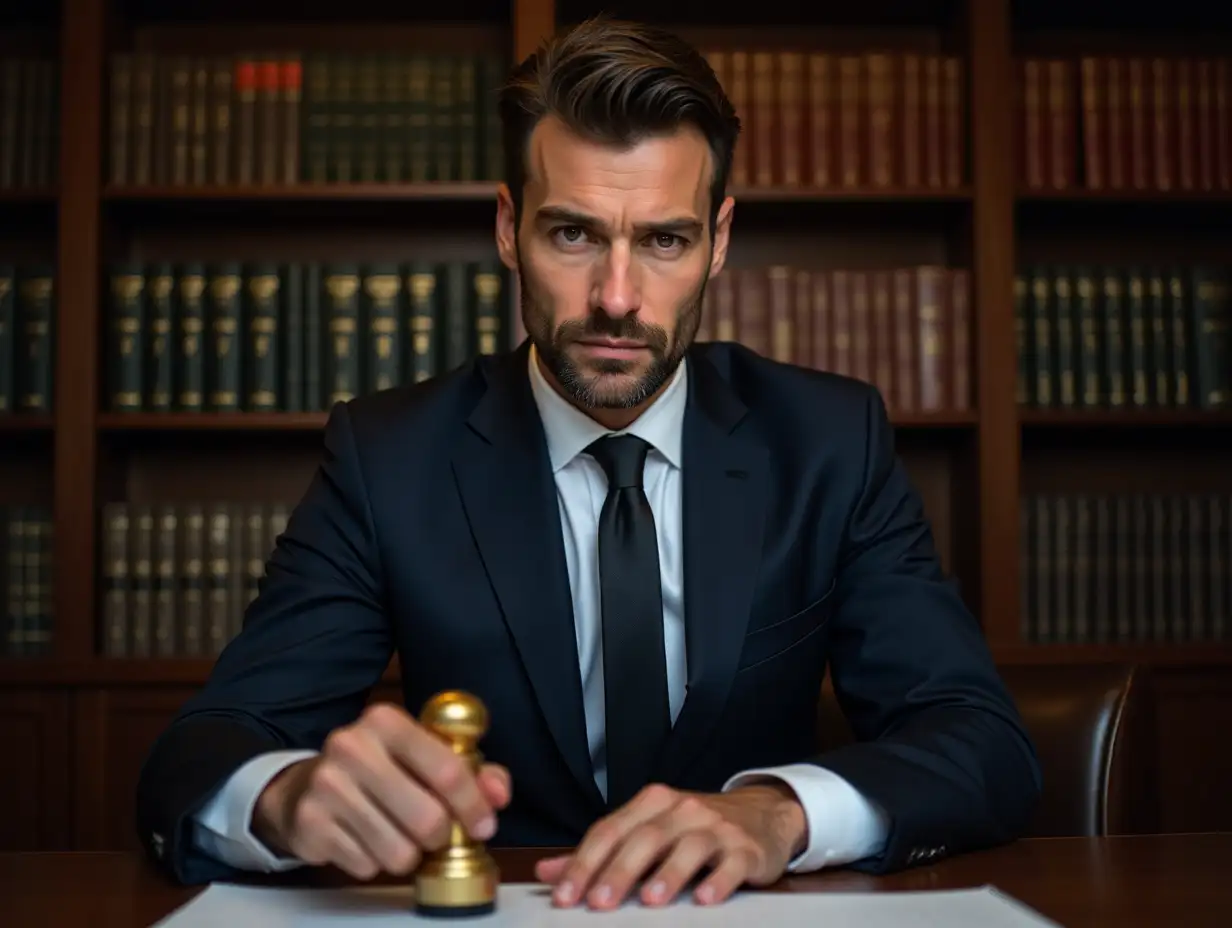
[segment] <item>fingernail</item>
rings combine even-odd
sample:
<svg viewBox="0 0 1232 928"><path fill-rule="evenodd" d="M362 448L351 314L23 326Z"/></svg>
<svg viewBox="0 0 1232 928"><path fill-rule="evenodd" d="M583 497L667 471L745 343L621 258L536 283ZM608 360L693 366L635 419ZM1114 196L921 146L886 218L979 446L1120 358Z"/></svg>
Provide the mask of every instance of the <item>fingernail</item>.
<svg viewBox="0 0 1232 928"><path fill-rule="evenodd" d="M496 831L496 819L492 816L487 816L478 823L475 829L475 836L481 840L486 840L492 837Z"/></svg>
<svg viewBox="0 0 1232 928"><path fill-rule="evenodd" d="M666 890L665 882L657 881L650 885L649 889L649 893L652 899L661 900L665 894Z"/></svg>
<svg viewBox="0 0 1232 928"><path fill-rule="evenodd" d="M606 885L600 885L595 892L595 900L598 905L606 905L609 901L612 895L612 891L610 887Z"/></svg>
<svg viewBox="0 0 1232 928"><path fill-rule="evenodd" d="M555 893L557 901L561 904L567 905L573 903L573 886L568 880L558 885Z"/></svg>
<svg viewBox="0 0 1232 928"><path fill-rule="evenodd" d="M715 893L714 888L710 886L704 886L699 889L697 895L700 902L707 905L713 901Z"/></svg>

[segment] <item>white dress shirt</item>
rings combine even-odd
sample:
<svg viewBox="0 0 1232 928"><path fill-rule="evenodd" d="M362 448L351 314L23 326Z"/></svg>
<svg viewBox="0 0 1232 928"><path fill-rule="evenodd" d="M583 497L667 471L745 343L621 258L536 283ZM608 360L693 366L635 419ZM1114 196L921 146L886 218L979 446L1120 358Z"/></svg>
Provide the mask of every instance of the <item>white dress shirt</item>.
<svg viewBox="0 0 1232 928"><path fill-rule="evenodd" d="M549 457L556 484L575 622L589 747L598 787L606 796L606 759L604 753L604 687L597 540L598 519L607 493L605 472L584 449L610 432L560 396L545 380L531 349L529 368L532 390L545 430ZM682 510L682 434L687 395L687 364L683 363L661 396L623 432L636 435L652 445L645 462L644 487L655 518L659 548L669 700L673 723L683 704L687 679L683 591ZM747 770L729 779L724 791L760 777L774 777L790 786L804 809L808 829L807 848L788 864L793 873L854 861L881 851L889 827L882 812L839 775L810 763ZM291 762L315 755L313 751L275 751L256 757L241 767L195 817L194 840L203 851L239 869L274 871L300 866L297 860L274 856L251 832L251 816L258 795L273 776Z"/></svg>

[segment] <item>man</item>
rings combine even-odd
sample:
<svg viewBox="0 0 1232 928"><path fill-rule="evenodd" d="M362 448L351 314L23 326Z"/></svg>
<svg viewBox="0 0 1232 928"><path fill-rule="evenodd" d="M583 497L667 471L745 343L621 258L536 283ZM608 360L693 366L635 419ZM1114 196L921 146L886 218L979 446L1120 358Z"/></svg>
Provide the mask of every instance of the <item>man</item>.
<svg viewBox="0 0 1232 928"><path fill-rule="evenodd" d="M260 593L210 678L153 747L139 781L137 822L146 848L179 881L222 880L242 870L331 863L361 878L412 871L426 849L442 846L451 816L491 844L573 847L538 868L560 905L664 904L687 890L703 904L794 871L846 864L876 873L1013 839L1026 825L1040 786L1035 755L973 619L941 571L920 502L893 452L893 434L877 391L853 380L772 362L735 345L693 345L707 281L725 265L734 207L724 192L739 122L704 60L679 40L648 28L595 20L564 34L518 68L502 99L508 183L499 193L496 241L505 264L518 272L528 343L423 384L386 391L334 408L325 431L325 459L272 554ZM471 777L413 715L433 692L457 687L479 695L492 712L483 771ZM831 749L815 743L815 715L826 665L858 741ZM400 659L407 710L364 703L395 650Z"/></svg>

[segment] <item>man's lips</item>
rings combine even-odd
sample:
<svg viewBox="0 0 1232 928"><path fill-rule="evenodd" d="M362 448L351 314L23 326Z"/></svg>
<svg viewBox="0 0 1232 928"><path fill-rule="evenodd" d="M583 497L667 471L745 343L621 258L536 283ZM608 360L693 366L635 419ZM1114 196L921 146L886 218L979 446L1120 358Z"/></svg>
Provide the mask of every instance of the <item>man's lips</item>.
<svg viewBox="0 0 1232 928"><path fill-rule="evenodd" d="M578 340L579 345L589 353L603 357L617 359L631 359L648 349L646 344L634 341L621 339L592 339Z"/></svg>
<svg viewBox="0 0 1232 928"><path fill-rule="evenodd" d="M589 338L591 339L581 339L579 343L592 347L635 350L645 348L645 344L640 342L624 339Z"/></svg>

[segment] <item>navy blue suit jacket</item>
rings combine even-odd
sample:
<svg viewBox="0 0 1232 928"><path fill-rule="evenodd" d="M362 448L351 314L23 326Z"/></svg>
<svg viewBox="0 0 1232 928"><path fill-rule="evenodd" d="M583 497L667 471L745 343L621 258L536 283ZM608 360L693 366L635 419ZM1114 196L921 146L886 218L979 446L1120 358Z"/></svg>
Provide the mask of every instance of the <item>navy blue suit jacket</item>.
<svg viewBox="0 0 1232 928"><path fill-rule="evenodd" d="M732 344L701 344L690 349L691 376L683 440L683 514L688 687L685 704L659 761L658 780L683 788L714 791L742 768L806 761L828 766L885 809L892 825L883 855L853 865L877 873L908 866L914 847L943 847L951 854L1012 840L1026 827L1040 788L1033 746L995 668L977 623L941 570L919 498L894 453L892 430L878 392L861 382L773 362ZM321 746L329 731L354 721L395 651L402 669L405 704L413 713L439 689L462 688L478 694L491 710L491 729L480 748L511 771L514 796L492 845L573 845L607 809L591 774L560 520L542 427L530 392L526 343L512 353L482 358L432 381L382 392L334 407L325 430L323 461L270 558L260 592L208 680L154 745L140 774L136 824L143 844L168 873L187 883L230 878L230 870L192 848L189 818L241 763L268 749ZM831 749L816 743L816 713L826 666L858 742Z"/></svg>

